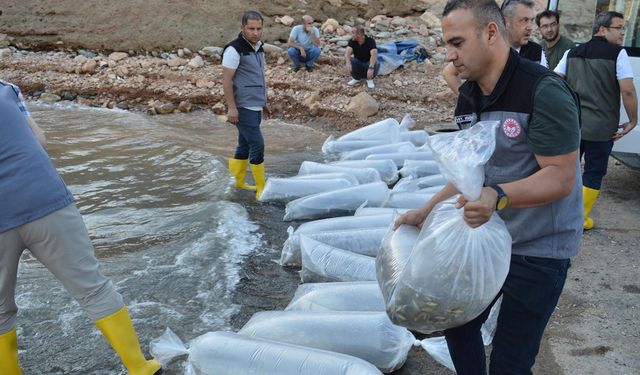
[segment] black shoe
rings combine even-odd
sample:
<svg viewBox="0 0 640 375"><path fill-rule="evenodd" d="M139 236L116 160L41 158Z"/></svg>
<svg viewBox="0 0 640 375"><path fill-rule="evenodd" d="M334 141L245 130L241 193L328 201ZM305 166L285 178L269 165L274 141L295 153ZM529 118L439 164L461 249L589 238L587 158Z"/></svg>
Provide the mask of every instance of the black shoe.
<svg viewBox="0 0 640 375"><path fill-rule="evenodd" d="M292 72L296 73L297 72L300 70L300 67L295 67L297 68L292 68Z"/></svg>
<svg viewBox="0 0 640 375"><path fill-rule="evenodd" d="M307 65L306 70L306 71L310 73L313 72L313 67L308 67Z"/></svg>

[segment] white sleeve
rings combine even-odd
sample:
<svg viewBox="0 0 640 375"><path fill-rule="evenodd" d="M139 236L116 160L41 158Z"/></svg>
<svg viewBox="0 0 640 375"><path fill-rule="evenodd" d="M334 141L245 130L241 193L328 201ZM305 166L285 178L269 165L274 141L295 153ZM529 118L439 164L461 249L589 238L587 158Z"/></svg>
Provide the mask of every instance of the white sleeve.
<svg viewBox="0 0 640 375"><path fill-rule="evenodd" d="M563 56L557 65L554 70L554 72L559 74L566 75L567 56L569 51L568 49L563 55Z"/></svg>
<svg viewBox="0 0 640 375"><path fill-rule="evenodd" d="M545 66L543 67L549 68L544 49L541 52L541 58L540 65Z"/></svg>
<svg viewBox="0 0 640 375"><path fill-rule="evenodd" d="M633 78L634 76L630 61L627 53L625 49L622 49L618 55L616 63L616 74L617 80L620 80L628 78Z"/></svg>
<svg viewBox="0 0 640 375"><path fill-rule="evenodd" d="M239 54L234 47L230 46L228 47L227 47L223 54L222 65L224 67L231 69L237 69L239 65L240 61L240 56Z"/></svg>

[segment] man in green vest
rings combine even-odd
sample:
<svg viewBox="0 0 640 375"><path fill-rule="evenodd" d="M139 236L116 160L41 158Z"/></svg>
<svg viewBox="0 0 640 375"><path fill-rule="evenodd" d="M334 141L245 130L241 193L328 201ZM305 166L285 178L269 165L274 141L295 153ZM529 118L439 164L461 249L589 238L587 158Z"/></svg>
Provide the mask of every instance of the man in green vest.
<svg viewBox="0 0 640 375"><path fill-rule="evenodd" d="M543 40L541 44L545 52L549 69L553 70L557 65L565 51L575 46L575 43L570 39L559 33L560 23L560 15L558 12L550 10L546 10L536 15L536 22Z"/></svg>
<svg viewBox="0 0 640 375"><path fill-rule="evenodd" d="M598 196L603 178L606 174L609 156L614 142L630 132L637 124L637 98L630 61L625 49L621 47L625 31L623 15L617 12L607 11L597 15L594 23L592 40L571 49L564 54L554 71L564 77L580 98L581 114L581 133L580 156L584 156L583 187L584 229L591 229L595 225L589 214ZM620 96L629 121L620 125Z"/></svg>

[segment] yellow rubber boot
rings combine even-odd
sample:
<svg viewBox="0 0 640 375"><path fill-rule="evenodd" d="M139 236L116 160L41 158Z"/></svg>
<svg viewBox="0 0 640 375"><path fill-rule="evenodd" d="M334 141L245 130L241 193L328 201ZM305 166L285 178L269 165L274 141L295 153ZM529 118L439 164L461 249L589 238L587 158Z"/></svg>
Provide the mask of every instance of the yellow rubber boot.
<svg viewBox="0 0 640 375"><path fill-rule="evenodd" d="M94 322L121 359L128 371L130 375L152 375L158 373L161 369L161 365L154 360L146 360L141 350L138 338L126 308L124 307L115 313Z"/></svg>
<svg viewBox="0 0 640 375"><path fill-rule="evenodd" d="M264 188L265 183L265 179L264 162L259 164L250 164L251 169L254 179L256 186L256 200L260 200L259 199Z"/></svg>
<svg viewBox="0 0 640 375"><path fill-rule="evenodd" d="M14 329L0 335L0 373L4 375L20 375L22 374L18 364L18 356L17 337L16 330Z"/></svg>
<svg viewBox="0 0 640 375"><path fill-rule="evenodd" d="M249 163L247 159L241 159L229 158L229 170L231 174L235 179L235 187L238 188L252 190L256 190L256 186L247 185L245 182L245 178L247 170L247 167Z"/></svg>
<svg viewBox="0 0 640 375"><path fill-rule="evenodd" d="M586 230L590 230L594 227L594 223L592 218L589 215L596 201L599 194L599 190L593 189L583 186L583 197L584 219L584 224L583 228Z"/></svg>

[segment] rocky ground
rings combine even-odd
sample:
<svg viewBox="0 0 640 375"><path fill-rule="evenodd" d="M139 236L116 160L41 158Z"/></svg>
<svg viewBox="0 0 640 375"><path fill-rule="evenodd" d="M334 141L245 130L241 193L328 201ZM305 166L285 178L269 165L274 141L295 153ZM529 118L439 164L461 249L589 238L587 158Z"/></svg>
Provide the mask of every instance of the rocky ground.
<svg viewBox="0 0 640 375"><path fill-rule="evenodd" d="M269 87L269 101L274 117L298 123L310 123L334 131L344 131L387 117L400 117L409 112L421 126L446 123L451 120L455 99L446 86L440 75L443 66L444 54L438 21L431 15L428 22L421 19L379 16L370 21L359 20L355 23L366 23L379 43L386 41L413 38L419 41L429 57L424 63L410 62L387 75L376 78L376 89L370 90L361 85L353 88L345 84L350 78L344 70L343 54L351 26L338 24L334 19L317 25L323 29L323 53L312 73L291 71L285 44L277 40L266 46L268 64L266 74ZM204 110L224 115L225 111L222 86L221 48L212 46L193 52L185 48L174 51L124 52L107 52L67 49L51 51L35 51L17 48L12 44L13 38L0 36L0 64L0 79L18 84L28 99L49 102L70 100L87 106L114 108L158 114ZM351 100L363 91L373 108L365 108ZM289 23L294 20L284 19L280 21Z"/></svg>

